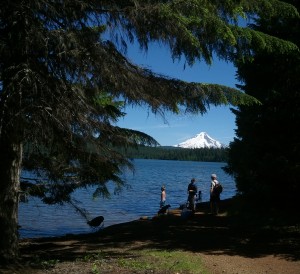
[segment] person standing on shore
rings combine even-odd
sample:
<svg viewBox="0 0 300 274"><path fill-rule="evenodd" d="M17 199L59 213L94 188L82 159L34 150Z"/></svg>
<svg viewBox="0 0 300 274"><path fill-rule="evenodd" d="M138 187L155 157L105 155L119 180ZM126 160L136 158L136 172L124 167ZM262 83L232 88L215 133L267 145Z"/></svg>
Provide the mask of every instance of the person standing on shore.
<svg viewBox="0 0 300 274"><path fill-rule="evenodd" d="M220 193L221 192L216 191L217 187L218 187L219 183L217 179L217 175L215 174L211 174L211 178L210 193L210 206L211 214L213 214L218 215L219 211Z"/></svg>
<svg viewBox="0 0 300 274"><path fill-rule="evenodd" d="M195 200L197 193L197 187L195 183L196 182L195 178L192 178L191 181L188 186L188 202L189 206L188 206L193 212L194 214L195 210Z"/></svg>
<svg viewBox="0 0 300 274"><path fill-rule="evenodd" d="M166 187L163 185L161 188L161 194L160 207L161 209L164 205L165 207L166 199Z"/></svg>

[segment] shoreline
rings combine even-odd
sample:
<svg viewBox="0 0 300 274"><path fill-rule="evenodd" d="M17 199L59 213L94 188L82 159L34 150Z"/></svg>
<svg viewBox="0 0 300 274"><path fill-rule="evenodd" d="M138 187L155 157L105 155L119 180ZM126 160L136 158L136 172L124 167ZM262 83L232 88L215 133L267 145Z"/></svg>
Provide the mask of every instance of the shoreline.
<svg viewBox="0 0 300 274"><path fill-rule="evenodd" d="M39 239L54 239L58 238L58 239L66 237L70 237L74 236L74 237L83 235L83 236L91 234L92 235L115 226L121 226L128 223L135 222L141 220L152 220L156 218L162 217L166 215L163 215L159 216L156 214L157 215L149 216L142 216L135 218L137 219L130 220L123 222L109 225L99 229L95 228L94 231L89 232L75 233L68 233L60 235L47 236L25 237L20 238L20 241L24 241L34 239L38 240ZM196 209L198 213L201 212L207 214L209 213L210 209L210 204L209 200L204 202L196 203ZM232 203L232 198L228 198L221 200L222 206L220 209L220 215L224 214L228 209L228 208ZM171 208L168 210L169 214L175 216L180 217L181 210L180 206L176 208Z"/></svg>
<svg viewBox="0 0 300 274"><path fill-rule="evenodd" d="M0 269L0 274L23 273L45 274L45 266L40 262L55 262L54 266L47 266L47 272L60 274L71 273L91 273L92 262L83 260L84 258L92 258L101 253L107 254L104 259L96 259L101 261L101 273L148 273L148 272L128 270L125 266L120 268L117 262L127 254L136 258L135 251L164 250L170 252L176 251L196 260L200 260L209 274L230 274L234 273L243 274L263 273L278 274L298 274L300 267L300 240L299 226L283 228L277 227L259 228L240 223L233 217L229 215L227 210L231 203L231 198L223 201L220 214L216 216L208 213L208 202L201 203L195 214L186 220L180 217L181 209L170 210L169 214L156 216L150 219L141 218L137 220L110 226L93 233L59 236L61 237L31 238L20 240L20 250L21 256L19 264L6 269ZM152 271L152 273L175 273L166 271L162 272ZM201 273L199 272L184 272L188 273ZM37 260L41 264L36 264Z"/></svg>

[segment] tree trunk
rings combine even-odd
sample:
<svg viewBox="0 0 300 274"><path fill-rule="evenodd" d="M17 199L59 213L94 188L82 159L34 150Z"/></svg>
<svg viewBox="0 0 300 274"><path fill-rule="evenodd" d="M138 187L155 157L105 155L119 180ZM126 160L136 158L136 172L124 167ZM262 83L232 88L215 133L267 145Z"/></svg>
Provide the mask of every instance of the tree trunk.
<svg viewBox="0 0 300 274"><path fill-rule="evenodd" d="M18 258L18 209L20 185L20 176L22 156L22 142L15 142L5 134L1 134L0 137L0 231L1 235L0 240L0 263L4 264L12 262Z"/></svg>

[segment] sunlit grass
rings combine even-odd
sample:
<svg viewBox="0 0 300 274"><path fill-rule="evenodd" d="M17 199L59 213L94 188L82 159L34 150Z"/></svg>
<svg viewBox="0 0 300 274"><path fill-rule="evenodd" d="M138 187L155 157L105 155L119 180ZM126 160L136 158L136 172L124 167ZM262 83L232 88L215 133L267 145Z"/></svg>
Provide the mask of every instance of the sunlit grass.
<svg viewBox="0 0 300 274"><path fill-rule="evenodd" d="M137 253L140 255L139 261L147 262L147 268L150 263L151 269L163 271L169 271L173 273L199 273L203 274L206 273L202 265L200 256L196 253L188 252L184 251L150 250L145 250Z"/></svg>
<svg viewBox="0 0 300 274"><path fill-rule="evenodd" d="M121 252L117 254L113 252L115 256L109 257L109 252L106 252L106 255L104 259L102 252L98 254L100 255L89 256L89 261L93 263L93 268L92 272L97 274L97 269L101 269L101 265L105 264L109 264L111 268L114 266L119 269L123 269L128 271L139 272L143 273L146 271L150 273L153 272L178 273L195 274L206 274L208 273L204 268L202 264L200 255L196 253L174 250L172 251L164 250L142 249L144 250L126 252L122 254Z"/></svg>

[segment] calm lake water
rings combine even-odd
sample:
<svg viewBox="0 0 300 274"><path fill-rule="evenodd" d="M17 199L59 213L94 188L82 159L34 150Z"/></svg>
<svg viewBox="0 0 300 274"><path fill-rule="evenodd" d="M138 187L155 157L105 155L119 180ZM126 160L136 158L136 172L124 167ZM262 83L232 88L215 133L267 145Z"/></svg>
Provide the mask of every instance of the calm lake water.
<svg viewBox="0 0 300 274"><path fill-rule="evenodd" d="M187 200L187 185L194 176L197 180L198 190L202 190L202 201L209 201L210 174L216 173L224 188L220 198L230 198L235 195L236 191L234 179L223 172L222 167L227 164L224 163L180 161L134 159L135 172L125 172L124 178L131 187L125 188L120 194L116 195L112 194L111 199L96 198L92 198L94 188L77 190L72 197L81 202L79 206L88 212L88 218L91 219L100 215L104 216L104 227L138 219L143 216L153 217L157 212L159 208L161 185L165 185L167 194L167 203L171 205L171 208L177 208ZM20 203L19 212L20 238L26 238L39 237L60 236L69 233L75 234L92 232L96 230L87 225L86 219L82 216L70 205L61 206L57 205L45 205L35 198L29 198L27 203ZM109 184L109 188L113 193L113 184Z"/></svg>

